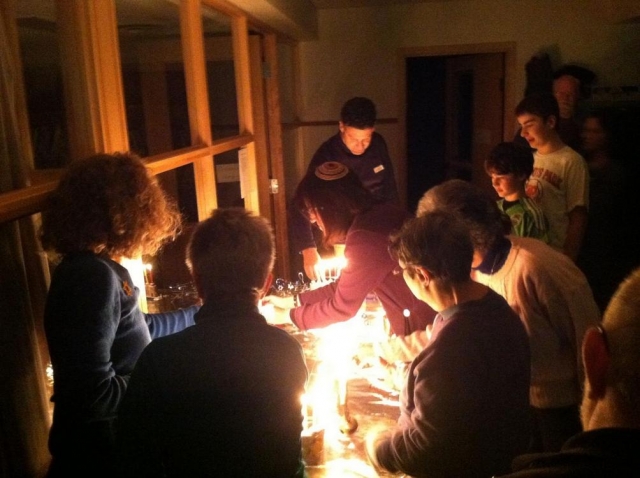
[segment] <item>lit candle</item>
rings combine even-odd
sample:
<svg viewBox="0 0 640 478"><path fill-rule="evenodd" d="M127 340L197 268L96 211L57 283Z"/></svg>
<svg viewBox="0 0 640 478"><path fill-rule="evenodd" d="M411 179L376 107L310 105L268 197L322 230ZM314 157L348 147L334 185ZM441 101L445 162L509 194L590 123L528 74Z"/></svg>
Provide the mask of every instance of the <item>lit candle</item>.
<svg viewBox="0 0 640 478"><path fill-rule="evenodd" d="M154 282L152 268L153 268L152 264L144 264L144 270L145 282L151 284L155 283Z"/></svg>

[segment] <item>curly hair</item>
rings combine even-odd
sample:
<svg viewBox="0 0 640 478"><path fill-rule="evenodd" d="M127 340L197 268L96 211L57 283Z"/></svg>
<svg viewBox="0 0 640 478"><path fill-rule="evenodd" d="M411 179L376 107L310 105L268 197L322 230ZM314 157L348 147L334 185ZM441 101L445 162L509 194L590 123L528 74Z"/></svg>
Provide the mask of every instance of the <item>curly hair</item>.
<svg viewBox="0 0 640 478"><path fill-rule="evenodd" d="M489 157L484 163L485 171L489 174L494 172L502 175L511 173L518 178L527 179L533 171L534 160L533 153L531 149L513 142L501 142L494 147L491 151Z"/></svg>
<svg viewBox="0 0 640 478"><path fill-rule="evenodd" d="M175 203L165 193L139 157L128 153L99 154L71 163L56 189L49 197L47 206L42 216L41 239L43 247L62 256L74 252L89 251L114 257L132 257L155 254L166 241L174 239L181 227L181 216Z"/></svg>

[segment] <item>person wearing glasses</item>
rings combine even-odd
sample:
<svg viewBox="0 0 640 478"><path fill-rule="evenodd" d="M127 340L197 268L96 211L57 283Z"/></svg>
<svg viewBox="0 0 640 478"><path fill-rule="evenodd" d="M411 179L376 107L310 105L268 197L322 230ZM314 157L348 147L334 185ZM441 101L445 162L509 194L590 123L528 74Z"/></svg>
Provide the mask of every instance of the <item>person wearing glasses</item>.
<svg viewBox="0 0 640 478"><path fill-rule="evenodd" d="M325 244L329 246L344 242L346 264L337 280L317 289L286 297L271 295L265 298L265 302L273 304L279 317L284 316L301 330L321 328L337 322L345 321L355 316L370 292L374 292L384 308L392 334L399 336L407 336L417 331L424 331L435 315L432 309L413 295L400 274L393 274L397 264L388 252L389 234L400 229L402 225L411 215L394 202L377 202L355 173L339 162L326 162L307 174L299 184L294 196L294 203L321 232Z"/></svg>
<svg viewBox="0 0 640 478"><path fill-rule="evenodd" d="M558 453L526 455L516 458L513 463L513 472L503 478L569 477L621 477L640 476L640 377L640 269L636 269L622 282L609 303L604 315L602 324L587 331L582 346L582 355L585 371L584 393L581 406L581 420L584 431L570 438Z"/></svg>
<svg viewBox="0 0 640 478"><path fill-rule="evenodd" d="M487 477L509 470L512 459L527 449L529 438L529 408L530 356L528 338L522 323L502 296L470 278L473 248L468 230L464 224L445 212L435 211L407 222L399 234L392 240L392 249L402 269L404 280L415 295L438 312L432 328L429 343L411 363L400 401L400 417L394 429L367 433L366 448L369 459L378 470L401 472L414 477L456 477L460 478Z"/></svg>

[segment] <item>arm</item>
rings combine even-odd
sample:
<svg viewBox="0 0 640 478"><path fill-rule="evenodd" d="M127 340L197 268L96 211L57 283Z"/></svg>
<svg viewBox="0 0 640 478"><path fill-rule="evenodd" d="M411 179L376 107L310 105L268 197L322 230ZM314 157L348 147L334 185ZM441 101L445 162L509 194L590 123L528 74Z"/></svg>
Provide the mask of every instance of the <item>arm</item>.
<svg viewBox="0 0 640 478"><path fill-rule="evenodd" d="M61 264L55 273L48 296L45 317L46 334L55 374L55 394L60 401L74 402L83 420L91 420L109 418L114 416L126 391L129 373L143 348L151 341L137 304L137 296L131 286L130 278L121 278L102 262L94 259ZM128 317L127 324L130 328L126 340L116 338L123 315ZM119 353L116 359L111 356L115 345ZM114 360L121 364L116 371Z"/></svg>
<svg viewBox="0 0 640 478"><path fill-rule="evenodd" d="M568 223L566 236L562 251L566 254L575 262L578 255L587 226L588 216L589 194L589 174L585 161L577 154L573 161L568 162L565 181L566 181L566 208L568 216Z"/></svg>
<svg viewBox="0 0 640 478"><path fill-rule="evenodd" d="M579 253L587 226L588 220L588 214L586 206L578 206L569 212L569 221L563 251L568 256L575 262Z"/></svg>
<svg viewBox="0 0 640 478"><path fill-rule="evenodd" d="M200 308L199 304L190 307L162 313L152 314L145 314L145 319L152 339L178 332L194 324L194 315Z"/></svg>
<svg viewBox="0 0 640 478"><path fill-rule="evenodd" d="M438 340L416 358L411 367L402 400L402 413L398 427L378 443L373 454L374 460L381 467L392 472L401 471L411 475L456 476L455 470L459 469L465 458L465 444L479 422L472 417L481 417L482 400L471 391L482 390L483 373L480 365L482 361L472 344L459 344L460 340L440 340L444 335L439 335Z"/></svg>
<svg viewBox="0 0 640 478"><path fill-rule="evenodd" d="M366 231L359 231L347 236L345 251L347 265L342 271L338 281L322 288L300 294L301 306L291 310L292 321L301 329L321 328L336 322L346 321L355 315L360 308L368 292L374 290L392 270L395 264L389 255L387 249L388 238L384 235Z"/></svg>

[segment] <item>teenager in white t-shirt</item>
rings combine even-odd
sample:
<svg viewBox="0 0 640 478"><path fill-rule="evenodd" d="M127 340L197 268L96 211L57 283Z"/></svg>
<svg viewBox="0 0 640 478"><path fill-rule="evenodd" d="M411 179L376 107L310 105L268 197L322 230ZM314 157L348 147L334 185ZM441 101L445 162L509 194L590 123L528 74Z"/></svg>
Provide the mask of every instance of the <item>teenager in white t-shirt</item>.
<svg viewBox="0 0 640 478"><path fill-rule="evenodd" d="M535 151L534 156L534 169L527 184L526 194L540 204L549 222L549 243L575 261L581 246L588 219L589 176L586 162L578 153L563 143L556 129L559 113L557 100L550 93L527 96L518 105L515 112L521 128L521 135Z"/></svg>

